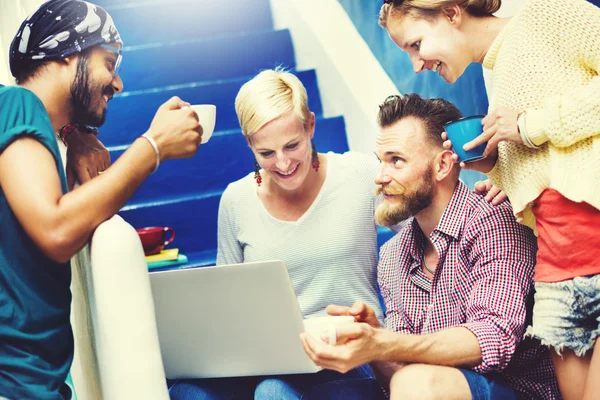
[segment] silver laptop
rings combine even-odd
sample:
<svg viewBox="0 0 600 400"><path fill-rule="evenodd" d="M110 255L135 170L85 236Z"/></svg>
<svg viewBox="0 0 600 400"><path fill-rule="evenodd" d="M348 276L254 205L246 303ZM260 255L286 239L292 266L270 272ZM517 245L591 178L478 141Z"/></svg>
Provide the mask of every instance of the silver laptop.
<svg viewBox="0 0 600 400"><path fill-rule="evenodd" d="M225 377L309 373L320 371L305 354L298 335L304 331L302 315L285 264L280 260L150 273L161 351L166 377L170 379Z"/></svg>

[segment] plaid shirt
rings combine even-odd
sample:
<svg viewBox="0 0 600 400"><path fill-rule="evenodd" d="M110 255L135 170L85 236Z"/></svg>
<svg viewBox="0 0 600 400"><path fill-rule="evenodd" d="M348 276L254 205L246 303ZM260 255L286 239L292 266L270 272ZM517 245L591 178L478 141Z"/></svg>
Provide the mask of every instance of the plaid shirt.
<svg viewBox="0 0 600 400"><path fill-rule="evenodd" d="M474 371L494 377L500 377L525 399L556 399L560 398L548 350L532 339L523 339L531 308L527 303L532 300L533 275L536 251L535 238L529 229L517 223L508 202L494 206L459 182L451 200L430 239L440 258L432 280L424 274L421 267L424 253L425 237L415 219L410 219L397 235L382 247L378 272L378 280L386 307L386 328L404 334L427 334L454 327L465 327L477 337L481 348L482 362Z"/></svg>

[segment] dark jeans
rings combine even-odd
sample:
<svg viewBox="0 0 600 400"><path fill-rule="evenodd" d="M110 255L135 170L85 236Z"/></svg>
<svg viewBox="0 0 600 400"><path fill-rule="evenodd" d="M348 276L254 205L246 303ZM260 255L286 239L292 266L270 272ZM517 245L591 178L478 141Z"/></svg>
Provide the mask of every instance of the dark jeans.
<svg viewBox="0 0 600 400"><path fill-rule="evenodd" d="M182 380L171 382L169 391L171 400L249 400L253 399L260 400L276 399L281 400L293 400L297 399L310 400L344 399L363 400L377 400L385 398L381 388L374 378L370 366L364 365L345 374L327 370L312 374L286 375L266 377L243 377L212 379Z"/></svg>
<svg viewBox="0 0 600 400"><path fill-rule="evenodd" d="M515 392L507 385L501 381L492 379L468 369L460 369L467 381L470 388L473 400L516 400Z"/></svg>

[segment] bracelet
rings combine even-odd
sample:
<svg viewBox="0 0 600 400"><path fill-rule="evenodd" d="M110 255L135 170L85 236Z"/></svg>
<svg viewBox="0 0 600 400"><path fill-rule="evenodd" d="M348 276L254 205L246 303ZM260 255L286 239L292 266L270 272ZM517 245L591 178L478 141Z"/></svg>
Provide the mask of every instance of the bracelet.
<svg viewBox="0 0 600 400"><path fill-rule="evenodd" d="M521 112L518 116L517 120L517 124L520 135L524 145L527 147L532 148L537 148L540 146L536 146L531 140L527 134L525 117L526 113L525 112Z"/></svg>
<svg viewBox="0 0 600 400"><path fill-rule="evenodd" d="M160 154L159 149L154 139L146 133L140 136L144 138L151 144L151 145L154 149L156 154L156 165L153 171L151 172L153 173L157 171L159 167L161 159L160 158Z"/></svg>

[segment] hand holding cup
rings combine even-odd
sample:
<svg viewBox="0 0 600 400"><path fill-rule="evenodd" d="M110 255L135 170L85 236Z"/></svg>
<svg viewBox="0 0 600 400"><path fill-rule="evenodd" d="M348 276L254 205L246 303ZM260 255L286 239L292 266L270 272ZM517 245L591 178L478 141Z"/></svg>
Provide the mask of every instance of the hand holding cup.
<svg viewBox="0 0 600 400"><path fill-rule="evenodd" d="M197 114L200 123L202 127L202 139L201 143L204 144L208 142L213 133L216 121L216 106L211 104L201 104L199 105L193 105L187 106L191 109Z"/></svg>
<svg viewBox="0 0 600 400"><path fill-rule="evenodd" d="M304 321L305 332L322 341L322 342L332 345L340 344L337 341L337 328L346 325L355 323L353 316L325 316L323 317L317 317L306 319Z"/></svg>
<svg viewBox="0 0 600 400"><path fill-rule="evenodd" d="M454 152L451 158L454 163L460 163L461 169L476 170L483 173L489 172L495 165L497 158L497 149L485 155L486 143L481 144L476 147L472 147L473 140L481 138L481 134L483 130L482 124L483 116L474 116L445 124L445 131L440 134L444 141L443 148Z"/></svg>
<svg viewBox="0 0 600 400"><path fill-rule="evenodd" d="M379 320L378 320L373 308L361 301L356 301L351 307L335 305L331 305L327 306L326 311L329 315L334 316L352 316L355 322L363 322L368 324L375 328L379 328L380 326Z"/></svg>
<svg viewBox="0 0 600 400"><path fill-rule="evenodd" d="M198 115L190 108L190 104L177 97L172 97L171 99L159 107L147 133L156 143L159 150L161 162L168 159L189 158L195 154L201 142L203 133L203 129L198 119Z"/></svg>
<svg viewBox="0 0 600 400"><path fill-rule="evenodd" d="M519 129L518 120L519 114L517 111L504 107L497 107L482 119L481 123L483 132L477 137L464 145L465 150L470 150L486 143L486 147L482 155L487 156L496 151L500 142L507 141L524 144Z"/></svg>

